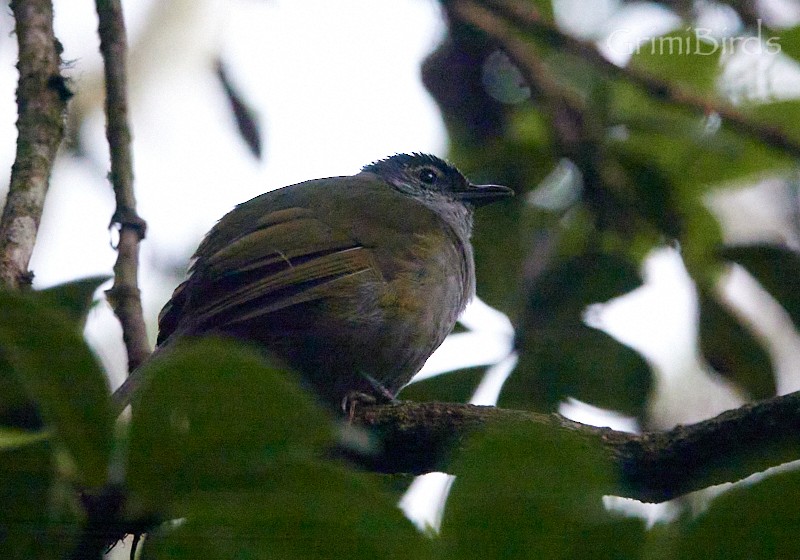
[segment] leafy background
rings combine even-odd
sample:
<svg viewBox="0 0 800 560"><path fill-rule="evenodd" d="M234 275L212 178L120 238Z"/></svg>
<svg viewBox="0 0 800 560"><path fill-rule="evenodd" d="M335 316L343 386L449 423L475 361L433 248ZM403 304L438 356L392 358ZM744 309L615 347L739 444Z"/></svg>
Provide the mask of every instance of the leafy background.
<svg viewBox="0 0 800 560"><path fill-rule="evenodd" d="M443 3L448 34L422 64L422 80L437 105L448 133L450 158L472 179L514 185L520 196L478 214L475 239L480 297L512 318L518 363L498 396L500 406L541 411L561 410L569 397L626 414L642 427L663 428L797 387L789 374L797 346L797 156L798 85L784 78L797 70L800 36L789 5L778 11L748 3L599 3L590 10L580 3L539 1L509 3L538 10L539 25L518 26L498 2L476 3L482 16L471 22L458 1ZM328 446L342 438L342 427L295 385L292 375L260 361L249 350L214 341L182 348L151 367L155 377L129 419L114 420L107 400L109 359L102 364L80 336L102 278L89 278L25 295L0 295L0 502L0 557L49 558L96 553L110 533L150 529L140 554L145 558L443 557L786 558L796 557L798 474L786 471L736 487L710 503L696 496L683 499L655 526L602 505L615 476L598 449L553 430L496 426L466 443L454 460L455 479L440 527L419 532L395 505L409 481L356 471L326 456ZM651 280L652 262L667 250L686 276L698 317L684 325L690 354L684 363L676 341L672 365L703 380L687 386L694 399L664 397L665 366L588 321L587 307L630 293ZM775 36L782 52L651 53L645 50L619 62L628 72L615 71L570 45L609 48L609 36L646 10L657 10L663 28L640 36L696 40L692 29L711 27L717 37ZM463 372L429 378L406 388L403 398L464 401L471 397L486 368L473 367ZM91 140L77 136L63 156L66 166L104 167L91 159ZM493 17L505 22L539 71L532 74L511 53L509 37L491 33ZM176 276L187 256L161 252L160 267ZM730 282L741 275L756 282L742 300L731 295ZM92 119L91 98L74 103L76 125ZM769 335L750 308L784 322ZM195 202L184 192L171 206L191 215ZM143 189L169 190L144 172ZM645 75L669 87L659 89L635 77ZM324 81L311 82L314 95L324 96ZM173 68L160 76L167 82L181 72ZM369 37L348 39L361 50ZM188 18L177 29L195 29Z"/></svg>

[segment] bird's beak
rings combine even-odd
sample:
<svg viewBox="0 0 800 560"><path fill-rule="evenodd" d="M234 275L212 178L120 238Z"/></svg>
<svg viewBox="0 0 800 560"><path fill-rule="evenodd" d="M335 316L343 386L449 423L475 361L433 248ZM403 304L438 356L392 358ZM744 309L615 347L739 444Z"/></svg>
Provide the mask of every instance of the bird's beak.
<svg viewBox="0 0 800 560"><path fill-rule="evenodd" d="M514 195L514 190L506 186L489 184L490 185L476 185L469 183L465 189L456 191L455 195L460 201L469 203L474 206L481 206Z"/></svg>

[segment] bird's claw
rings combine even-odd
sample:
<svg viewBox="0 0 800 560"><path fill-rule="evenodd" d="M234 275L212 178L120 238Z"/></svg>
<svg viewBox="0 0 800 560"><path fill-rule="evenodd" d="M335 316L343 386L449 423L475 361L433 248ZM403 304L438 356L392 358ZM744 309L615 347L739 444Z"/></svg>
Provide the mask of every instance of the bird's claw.
<svg viewBox="0 0 800 560"><path fill-rule="evenodd" d="M341 402L341 410L348 415L348 423L352 423L355 414L355 410L358 405L370 405L378 403L376 397L360 391L351 391L344 396Z"/></svg>

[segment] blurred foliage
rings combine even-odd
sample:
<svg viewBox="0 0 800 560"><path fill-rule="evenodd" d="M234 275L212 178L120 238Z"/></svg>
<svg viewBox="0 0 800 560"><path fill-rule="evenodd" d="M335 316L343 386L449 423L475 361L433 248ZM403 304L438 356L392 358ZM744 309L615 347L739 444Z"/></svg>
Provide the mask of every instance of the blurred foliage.
<svg viewBox="0 0 800 560"><path fill-rule="evenodd" d="M797 280L800 276L800 256L794 251L785 247L772 245L754 245L750 246L733 246L721 248L719 253L723 258L736 263L748 270L775 299L781 303L792 319L796 327L800 328L800 294L797 289Z"/></svg>
<svg viewBox="0 0 800 560"><path fill-rule="evenodd" d="M475 252L479 296L513 317L520 363L504 386L499 402L502 406L552 411L568 396L624 412L644 422L653 381L648 364L633 350L583 323L586 306L606 302L637 287L636 270L651 251L669 243L678 248L700 295L699 345L706 362L753 399L775 395L774 371L763 341L719 300L717 284L731 261L745 266L787 310L797 324L796 269L797 253L788 247L725 248L721 226L707 204L709 194L757 185L763 179L788 181L796 171L799 112L797 99L776 100L767 93L730 103L723 92L732 90L726 71L733 60L730 37L724 54L720 38L696 31L703 7L661 3L683 19L671 32L640 42L622 71L602 62L598 49L609 30L594 29L593 43L571 35L556 19L550 2L501 0L472 3L455 0L443 3L450 23L448 36L423 66L424 82L438 103L450 133L452 159L472 176L512 185L520 196L476 214ZM742 37L762 33L764 52L772 52L777 42L785 56L800 57L800 28L778 31L761 27L739 30ZM544 191L553 190L553 169L571 168L569 192L554 203ZM535 239L550 238L553 248L539 252ZM756 21L737 3L744 26ZM490 119L491 126L478 125L477 118ZM623 2L614 9L620 13L628 7ZM483 11L464 8L479 5Z"/></svg>
<svg viewBox="0 0 800 560"><path fill-rule="evenodd" d="M459 371L454 374L439 375L420 381L416 381L402 390L402 400L423 401L458 402L467 402L485 374L485 368L477 367Z"/></svg>
<svg viewBox="0 0 800 560"><path fill-rule="evenodd" d="M637 558L644 534L643 522L610 514L603 508L601 497L610 490L614 479L608 460L598 447L594 447L575 434L555 431L548 426L496 425L469 441L457 459L459 476L455 479L440 533L445 558L526 558L549 559L596 558Z"/></svg>
<svg viewBox="0 0 800 560"><path fill-rule="evenodd" d="M63 307L52 304L53 293L22 295L0 292L0 307L3 311L0 321L0 343L8 370L0 371L14 389L12 402L19 403L17 383L34 402L46 425L52 426L58 439L74 461L80 483L86 487L99 487L107 482L107 467L111 451L111 410L106 379L94 356L83 341L74 321L62 311ZM65 286L66 291L73 286Z"/></svg>
<svg viewBox="0 0 800 560"><path fill-rule="evenodd" d="M796 60L800 60L800 26L796 26L781 31L777 36L779 36L779 42L782 53Z"/></svg>
<svg viewBox="0 0 800 560"><path fill-rule="evenodd" d="M698 514L646 529L641 521L612 514L601 505L615 478L607 457L590 443L549 427L495 426L464 443L457 456L458 472L438 539L416 531L396 507L396 490L384 479L348 468L325 455L340 428L288 374L251 349L218 340L199 340L163 353L147 365L147 381L125 425L112 418L105 375L79 333L100 277L27 294L0 294L0 558L63 558L100 525L109 544L127 531L149 530L140 558L583 558L648 559L797 557L799 474L789 472L733 489ZM551 411L568 396L643 418L654 380L642 356L584 322L587 305L612 299L640 286L640 262L652 249L675 241L698 288L700 303L699 343L707 362L755 399L775 393L775 381L763 343L715 296L718 278L731 262L747 268L800 327L799 255L779 244L724 246L720 225L705 204L709 192L752 185L764 178L785 178L796 166L800 105L797 100L747 99L735 107L739 123L721 117L718 107L729 107L720 87L727 60L701 46L673 56L640 50L625 68L661 82L656 88L567 47L548 0L508 1L537 11L539 25L513 27L540 72L524 72L490 25L473 25L454 15L452 0L442 3L449 18L449 35L423 65L423 81L438 103L451 136L451 158L475 181L511 184L520 196L478 212L475 242L479 295L514 318L519 363L499 399L503 406ZM404 397L466 401L482 371L433 378L410 387ZM694 12L686 3L660 2L686 19L660 43L673 46L698 40L688 31ZM776 32L784 55L800 60L800 27ZM98 516L90 500L109 489L121 489L125 498ZM496 16L507 1L481 2Z"/></svg>
<svg viewBox="0 0 800 560"><path fill-rule="evenodd" d="M34 436L25 441L16 436L13 443L8 440L6 428L0 428L5 437L0 438L0 496L3 506L0 510L0 556L10 559L23 558L61 558L70 548L78 528L75 512L68 504L52 504L58 496L53 445Z"/></svg>
<svg viewBox="0 0 800 560"><path fill-rule="evenodd" d="M359 472L327 457L327 451L341 432L292 375L275 368L253 349L224 340L202 339L184 343L152 359L128 423L115 426L108 412L104 374L91 359L66 310L46 294L3 294L0 339L14 366L4 371L40 411L44 426L34 431L0 424L0 552L3 558L62 558L75 551L98 554L101 548L86 548L86 543L111 544L126 532L147 530L140 558L408 558L560 558L597 557L609 559L719 557L765 558L794 556L793 523L778 526L778 512L793 511L797 475L792 473L729 493L698 518L682 518L665 529L647 531L642 521L606 511L601 498L615 487L617 475L599 442L549 426L511 423L491 425L462 444L454 460L458 475L445 511L440 537L418 532L396 507L396 480ZM559 271L542 276L531 296L545 298L549 291L563 289L559 274L607 275L607 281L594 288L587 282L573 305L617 288L635 286L640 280L631 264L597 255L573 258ZM571 308L552 307L541 322L569 321ZM98 511L91 500L123 491L124 500L110 501ZM53 367L69 367L71 386L66 387ZM117 473L105 490L95 486L103 473ZM745 529L740 531L742 507L748 512ZM50 390L40 388L45 376L54 384ZM35 360L27 355L36 350L47 359Z"/></svg>
<svg viewBox="0 0 800 560"><path fill-rule="evenodd" d="M690 560L694 559L713 560L797 558L800 554L800 543L796 537L800 524L800 516L795 505L800 497L800 472L789 472L775 475L750 486L739 487L716 499L709 508L695 519L684 518L680 523L684 537L681 541L675 557Z"/></svg>
<svg viewBox="0 0 800 560"><path fill-rule="evenodd" d="M71 549L88 554L87 543L112 544L127 531L149 529L142 558L316 558L347 557L425 558L431 545L396 508L396 494L371 475L352 471L324 457L336 434L335 423L291 377L269 365L256 350L212 338L183 344L149 362L146 380L127 428L113 427L105 375L76 331L71 315L82 316L87 309L66 308L52 297L52 292L72 293L76 286L67 284L48 293L14 294L1 292L0 341L9 366L1 372L41 413L43 428L27 431L4 422L0 427L0 496L4 505L0 518L0 550L3 558L68 558ZM107 502L98 520L97 496L112 496L114 488L124 488L124 500ZM106 489L98 488L110 473L124 473L124 480L112 479ZM9 393L0 395L4 408Z"/></svg>
<svg viewBox="0 0 800 560"><path fill-rule="evenodd" d="M769 356L766 351L748 330L738 321L733 313L722 304L711 294L701 291L700 296L700 317L699 334L701 351L714 370L746 391L752 399L763 399L774 395L776 391L774 378L771 374L771 364Z"/></svg>
<svg viewBox="0 0 800 560"><path fill-rule="evenodd" d="M608 335L585 325L583 321L583 310L593 302L604 301L639 287L641 281L635 266L625 258L609 254L588 253L564 260L544 272L529 288L525 311L519 322L516 345L520 358L517 368L504 387L499 405L508 408L552 409L569 396L604 407L638 415L645 406L650 386L649 367L636 352L620 344Z"/></svg>

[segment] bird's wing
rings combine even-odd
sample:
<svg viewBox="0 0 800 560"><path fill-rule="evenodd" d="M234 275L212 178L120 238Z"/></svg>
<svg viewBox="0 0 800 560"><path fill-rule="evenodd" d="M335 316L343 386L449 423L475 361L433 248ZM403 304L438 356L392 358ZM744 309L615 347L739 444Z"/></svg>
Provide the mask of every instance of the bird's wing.
<svg viewBox="0 0 800 560"><path fill-rule="evenodd" d="M292 306L312 301L336 292L338 285L350 281L354 275L370 275L374 281L383 281L370 250L360 244L346 231L336 231L305 208L292 207L269 212L250 224L248 233L226 244L217 239L213 230L197 251L197 260L190 278L178 287L159 317L159 344L173 332L187 329L196 333L214 329L224 331L228 327ZM222 221L215 230L225 225Z"/></svg>

